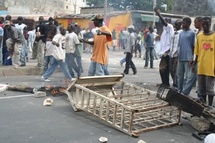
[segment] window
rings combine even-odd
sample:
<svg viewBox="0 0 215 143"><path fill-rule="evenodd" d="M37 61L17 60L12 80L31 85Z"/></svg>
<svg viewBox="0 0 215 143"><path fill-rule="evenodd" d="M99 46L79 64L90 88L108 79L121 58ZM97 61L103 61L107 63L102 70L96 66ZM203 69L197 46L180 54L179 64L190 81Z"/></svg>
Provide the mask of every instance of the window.
<svg viewBox="0 0 215 143"><path fill-rule="evenodd" d="M68 5L67 4L66 9L69 9Z"/></svg>

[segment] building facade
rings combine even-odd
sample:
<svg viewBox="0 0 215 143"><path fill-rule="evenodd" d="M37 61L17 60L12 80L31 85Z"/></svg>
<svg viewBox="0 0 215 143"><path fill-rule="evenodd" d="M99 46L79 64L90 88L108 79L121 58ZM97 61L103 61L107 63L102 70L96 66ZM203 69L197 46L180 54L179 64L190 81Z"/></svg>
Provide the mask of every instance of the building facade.
<svg viewBox="0 0 215 143"><path fill-rule="evenodd" d="M64 9L66 10L64 10L66 14L80 14L81 8L82 7L86 7L87 5L86 4L86 0L63 0L65 1L64 4Z"/></svg>
<svg viewBox="0 0 215 143"><path fill-rule="evenodd" d="M86 5L86 0L5 0L5 6L7 9L9 14L13 15L16 14L39 14L49 15L53 15L57 16L63 14L76 14L80 13L80 7L85 7Z"/></svg>

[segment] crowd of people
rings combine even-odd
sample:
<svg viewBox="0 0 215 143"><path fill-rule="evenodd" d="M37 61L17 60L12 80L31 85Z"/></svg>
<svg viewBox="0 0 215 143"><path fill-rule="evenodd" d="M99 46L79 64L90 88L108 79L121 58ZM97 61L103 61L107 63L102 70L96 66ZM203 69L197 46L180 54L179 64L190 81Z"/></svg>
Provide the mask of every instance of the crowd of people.
<svg viewBox="0 0 215 143"><path fill-rule="evenodd" d="M189 95L192 88L198 80L197 94L199 99L203 102L209 106L213 106L214 91L215 75L215 33L209 29L211 29L211 17L196 17L194 23L197 30L196 32L192 29L190 27L192 20L188 17L183 18L182 21L180 20L175 21L174 26L171 23L171 19L164 19L159 12L158 8L154 8L155 13L159 16L160 19L163 24L163 32L160 39L161 57L159 68L160 76L162 81L161 85L169 87L170 85L169 74L171 75L173 82L173 86L180 92L185 95Z"/></svg>
<svg viewBox="0 0 215 143"><path fill-rule="evenodd" d="M13 65L15 69L25 65L28 60L28 50L32 51L32 58L37 59L37 66L43 68L42 79L49 82L49 78L53 73L58 65L64 74L66 79L70 80L75 77L80 77L83 72L82 61L82 51L92 54L90 66L88 72L89 76L109 75L108 60L108 42L112 42L113 51L120 49L124 49L125 56L120 62L121 66L125 62L124 74L128 74L131 67L133 74L137 74L137 69L132 59L134 57L144 58L145 62L144 68L154 68L154 59L160 57L159 71L162 83L161 86L170 86L170 77L171 77L175 88L185 95L189 95L192 88L198 80L197 94L199 99L210 106L213 104L215 75L215 54L214 49L215 43L214 32L210 31L211 21L210 17L196 17L194 23L197 30L195 31L189 27L192 22L190 18L186 17L181 20L176 20L173 25L170 18L164 19L157 8L153 9L158 16L163 26L163 33L159 36L156 29L151 26L147 28L143 31L137 32L132 24L121 31L117 36L115 28L111 31L104 23L102 15L94 15L92 19L95 29L81 29L77 23L72 23L66 28L60 26L58 22L51 17L48 20L48 24L45 23L43 16L39 17L39 23L35 28L28 31L28 26L23 23L24 18L19 16L16 23L12 23L10 14L4 18L0 16L0 41L2 44L2 65Z"/></svg>
<svg viewBox="0 0 215 143"><path fill-rule="evenodd" d="M83 72L82 61L82 56L83 50L88 53L92 53L91 63L89 69L88 76L103 75L109 75L108 62L108 55L107 42L112 41L112 34L110 30L104 24L102 15L96 15L91 19L95 25L95 29L81 29L77 23L73 23L69 24L67 28L60 25L54 18L50 17L47 23L42 16L39 17L39 21L35 28L29 30L28 25L24 24L24 18L20 16L17 19L18 23L13 23L10 15L9 15L5 17L0 17L0 43L2 43L2 54L1 61L3 66L11 65L15 68L19 68L23 66L26 66L26 62L29 60L28 55L29 51L32 52L32 59L37 59L37 67L43 68L43 71L41 79L45 81L50 81L49 78L54 72L58 66L64 74L66 80L71 80L75 77L80 77Z"/></svg>

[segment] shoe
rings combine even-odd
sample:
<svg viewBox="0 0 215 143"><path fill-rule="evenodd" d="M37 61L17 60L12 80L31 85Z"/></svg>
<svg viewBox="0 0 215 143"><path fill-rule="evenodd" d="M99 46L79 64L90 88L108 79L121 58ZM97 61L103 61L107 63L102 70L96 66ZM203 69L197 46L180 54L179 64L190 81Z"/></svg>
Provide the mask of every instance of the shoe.
<svg viewBox="0 0 215 143"><path fill-rule="evenodd" d="M22 64L20 65L21 67L26 66L26 64Z"/></svg>
<svg viewBox="0 0 215 143"><path fill-rule="evenodd" d="M151 69L155 69L155 67L150 67Z"/></svg>
<svg viewBox="0 0 215 143"><path fill-rule="evenodd" d="M157 84L157 87L163 86L166 87L170 87L170 85L169 84L165 84L161 83L162 84Z"/></svg>
<svg viewBox="0 0 215 143"><path fill-rule="evenodd" d="M41 79L47 82L51 81L49 79L45 79L42 75L41 78Z"/></svg>
<svg viewBox="0 0 215 143"><path fill-rule="evenodd" d="M12 68L17 69L20 67L18 65L13 65L15 66Z"/></svg>
<svg viewBox="0 0 215 143"><path fill-rule="evenodd" d="M145 66L144 66L145 69L149 67Z"/></svg>
<svg viewBox="0 0 215 143"><path fill-rule="evenodd" d="M123 73L127 75L129 73L125 72Z"/></svg>
<svg viewBox="0 0 215 143"><path fill-rule="evenodd" d="M136 75L137 73L137 71L136 71L132 74Z"/></svg>
<svg viewBox="0 0 215 143"><path fill-rule="evenodd" d="M42 67L42 65L37 65L34 67Z"/></svg>

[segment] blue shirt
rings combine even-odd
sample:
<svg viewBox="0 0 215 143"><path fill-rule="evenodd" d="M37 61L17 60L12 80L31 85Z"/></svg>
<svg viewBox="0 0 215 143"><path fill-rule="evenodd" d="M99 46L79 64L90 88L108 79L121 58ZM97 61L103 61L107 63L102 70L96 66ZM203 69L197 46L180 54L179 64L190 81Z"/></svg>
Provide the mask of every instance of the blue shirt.
<svg viewBox="0 0 215 143"><path fill-rule="evenodd" d="M155 34L148 32L145 39L146 47L154 47L154 35Z"/></svg>
<svg viewBox="0 0 215 143"><path fill-rule="evenodd" d="M182 31L179 36L178 49L178 57L179 61L189 61L193 58L193 54L195 42L195 32L193 30L190 30L186 31Z"/></svg>

